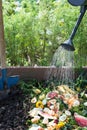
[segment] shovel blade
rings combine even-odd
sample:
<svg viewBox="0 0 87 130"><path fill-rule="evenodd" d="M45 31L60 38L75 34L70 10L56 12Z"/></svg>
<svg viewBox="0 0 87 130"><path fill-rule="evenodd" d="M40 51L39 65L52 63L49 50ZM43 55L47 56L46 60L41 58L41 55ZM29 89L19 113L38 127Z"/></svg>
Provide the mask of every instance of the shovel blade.
<svg viewBox="0 0 87 130"><path fill-rule="evenodd" d="M8 88L10 88L17 85L19 81L19 75L13 75L15 76L11 76L7 78L7 84Z"/></svg>
<svg viewBox="0 0 87 130"><path fill-rule="evenodd" d="M0 90L3 90L3 82L1 77L0 80Z"/></svg>

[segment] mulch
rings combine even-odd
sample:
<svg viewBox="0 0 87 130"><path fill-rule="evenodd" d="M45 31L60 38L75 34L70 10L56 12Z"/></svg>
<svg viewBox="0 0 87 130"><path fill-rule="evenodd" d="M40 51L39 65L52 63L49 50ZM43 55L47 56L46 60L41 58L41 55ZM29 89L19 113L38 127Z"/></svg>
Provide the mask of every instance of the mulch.
<svg viewBox="0 0 87 130"><path fill-rule="evenodd" d="M26 123L26 119L27 121L29 117L28 113L30 109L30 100L29 96L23 94L23 93L19 88L17 92L18 93L13 94L9 94L9 96L8 97L1 100L0 103L0 130L27 130L28 128L27 124Z"/></svg>

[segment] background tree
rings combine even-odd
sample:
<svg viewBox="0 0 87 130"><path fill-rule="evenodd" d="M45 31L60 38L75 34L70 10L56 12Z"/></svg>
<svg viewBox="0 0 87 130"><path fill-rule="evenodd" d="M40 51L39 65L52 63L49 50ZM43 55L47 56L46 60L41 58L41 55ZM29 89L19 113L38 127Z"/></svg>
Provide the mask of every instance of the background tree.
<svg viewBox="0 0 87 130"><path fill-rule="evenodd" d="M4 31L3 18L2 5L2 0L0 0L0 60L2 69L5 69L6 67L6 61L5 48L4 35Z"/></svg>

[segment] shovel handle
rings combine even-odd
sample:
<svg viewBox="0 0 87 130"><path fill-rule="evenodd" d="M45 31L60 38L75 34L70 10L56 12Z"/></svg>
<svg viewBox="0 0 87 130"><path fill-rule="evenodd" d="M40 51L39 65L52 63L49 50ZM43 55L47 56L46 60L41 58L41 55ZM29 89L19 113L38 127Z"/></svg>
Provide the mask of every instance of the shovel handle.
<svg viewBox="0 0 87 130"><path fill-rule="evenodd" d="M2 5L2 0L0 0L0 53L1 65L2 69L5 68L6 68L6 60L5 47L4 35L4 31L3 18Z"/></svg>

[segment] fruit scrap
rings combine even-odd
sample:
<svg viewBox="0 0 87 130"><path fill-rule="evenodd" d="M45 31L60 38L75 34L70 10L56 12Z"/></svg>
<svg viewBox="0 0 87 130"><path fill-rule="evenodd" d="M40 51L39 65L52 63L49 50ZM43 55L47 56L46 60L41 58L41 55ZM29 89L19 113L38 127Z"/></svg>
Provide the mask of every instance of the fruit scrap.
<svg viewBox="0 0 87 130"><path fill-rule="evenodd" d="M58 91L61 93L67 93L74 94L76 93L72 90L66 85L61 85L57 87Z"/></svg>
<svg viewBox="0 0 87 130"><path fill-rule="evenodd" d="M74 113L74 117L78 125L82 127L87 127L87 118L76 113Z"/></svg>

